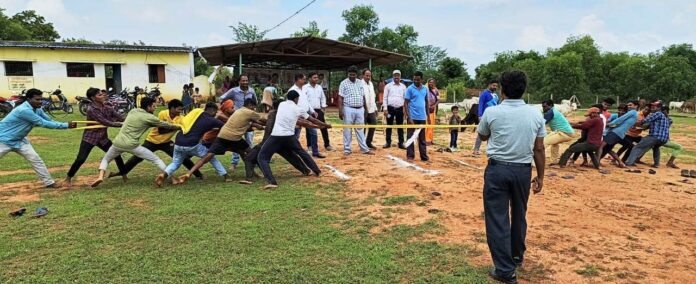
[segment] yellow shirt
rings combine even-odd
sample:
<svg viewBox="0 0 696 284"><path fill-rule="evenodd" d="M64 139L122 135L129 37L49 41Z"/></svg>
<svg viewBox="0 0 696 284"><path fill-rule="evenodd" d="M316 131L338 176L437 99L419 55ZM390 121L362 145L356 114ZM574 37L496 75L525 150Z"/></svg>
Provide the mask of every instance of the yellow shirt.
<svg viewBox="0 0 696 284"><path fill-rule="evenodd" d="M260 114L256 112L245 107L243 107L235 111L225 124L220 130L218 137L226 140L233 141L237 141L241 140L243 136L247 131L251 125L252 122L260 119L261 118Z"/></svg>
<svg viewBox="0 0 696 284"><path fill-rule="evenodd" d="M177 131L170 132L166 133L159 133L158 128L152 128L145 140L155 144L161 144L165 143L170 142L175 135L176 135ZM182 116L177 116L172 120L169 114L169 110L164 110L159 112L158 118L163 121L174 124L182 124Z"/></svg>

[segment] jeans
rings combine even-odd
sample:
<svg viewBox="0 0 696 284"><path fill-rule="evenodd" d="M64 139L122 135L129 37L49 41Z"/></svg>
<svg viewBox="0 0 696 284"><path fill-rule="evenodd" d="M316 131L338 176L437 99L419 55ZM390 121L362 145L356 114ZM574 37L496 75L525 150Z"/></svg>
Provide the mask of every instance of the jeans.
<svg viewBox="0 0 696 284"><path fill-rule="evenodd" d="M124 153L130 153L139 158L143 160L147 160L151 162L157 166L160 170L165 171L166 165L162 160L151 151L143 146L139 146L133 149L123 149L112 145L107 152L101 162L99 169L101 170L105 170L108 168L108 164L114 159Z"/></svg>
<svg viewBox="0 0 696 284"><path fill-rule="evenodd" d="M141 145L152 152L161 151L167 154L168 156L173 157L174 147L172 142L168 142L157 144L153 143L149 141L146 141ZM132 156L125 164L125 168L124 171L120 171L120 173L125 175L129 173L133 168L143 161L143 159L136 156ZM185 159L183 164L187 169L191 169L195 164L189 159ZM197 171L192 174L196 177L202 177L201 171Z"/></svg>
<svg viewBox="0 0 696 284"><path fill-rule="evenodd" d="M208 149L204 146L199 143L197 145L189 147L175 145L173 158L171 163L166 167L165 171L169 177L182 165L185 160L195 156L196 157L202 158L208 153ZM219 176L223 176L227 174L226 170L222 163L214 156L209 162L214 168Z"/></svg>
<svg viewBox="0 0 696 284"><path fill-rule="evenodd" d="M416 141L407 147L407 159L415 159L415 145L417 143L421 161L428 161L429 159L427 154L427 150L425 138L425 132L423 128L420 132ZM407 131L407 137L410 139L416 129L410 127ZM425 125L427 121L423 120L413 120L414 125Z"/></svg>
<svg viewBox="0 0 696 284"><path fill-rule="evenodd" d="M365 131L367 136L366 141L366 143L368 147L373 146L372 141L373 143L374 134L376 129L374 128L366 128ZM372 125L376 125L377 123L377 114L376 112L374 113L368 113L365 120L365 124Z"/></svg>
<svg viewBox="0 0 696 284"><path fill-rule="evenodd" d="M68 171L67 177L73 178L84 163L88 157L94 147L100 148L103 152L107 152L110 147L112 146L112 142L108 139L107 142L102 145L94 145L85 141L81 141L81 142L78 154L75 160ZM121 156L119 156L114 159L118 168L119 172L125 172L125 165L123 160Z"/></svg>
<svg viewBox="0 0 696 284"><path fill-rule="evenodd" d="M566 165L568 160L573 153L577 153L590 152L590 157L595 168L599 168L599 161L595 152L597 151L599 147L597 145L591 144L588 142L580 142L582 143L577 143L571 146L564 152L559 161L559 165L564 166Z"/></svg>
<svg viewBox="0 0 696 284"><path fill-rule="evenodd" d="M316 128L306 128L306 138L309 150L310 148L311 150L313 155L315 156L319 155L318 140L318 133Z"/></svg>
<svg viewBox="0 0 696 284"><path fill-rule="evenodd" d="M453 148L457 148L458 132L457 130L451 130L450 133L450 143L449 147Z"/></svg>
<svg viewBox="0 0 696 284"><path fill-rule="evenodd" d="M635 144L639 143L642 138L641 136L634 137L632 136L626 135L622 141L620 142L622 146L617 152L618 157L619 155L620 157L622 153L625 153L621 159L624 163L627 161L634 146L634 142Z"/></svg>
<svg viewBox="0 0 696 284"><path fill-rule="evenodd" d="M326 148L330 146L330 142L328 129L324 128L321 129L321 134L323 139L324 147ZM315 113L316 111L318 115L317 119L321 121L322 122L326 122L325 119L325 114L323 110L319 109L315 109Z"/></svg>
<svg viewBox="0 0 696 284"><path fill-rule="evenodd" d="M634 146L627 161L626 160L626 165L635 165L636 160L644 155L648 150L652 149L653 153L654 165L659 165L660 161L660 147L666 143L666 142L661 141L654 137L650 136L647 136L642 138L638 144Z"/></svg>
<svg viewBox="0 0 696 284"><path fill-rule="evenodd" d="M248 132L246 132L244 136L244 140L249 144L249 147L253 147L254 132L252 131ZM232 165L237 166L239 162L241 159L240 155L238 153L234 153L232 154L231 163Z"/></svg>
<svg viewBox="0 0 696 284"><path fill-rule="evenodd" d="M497 274L504 276L510 276L515 272L516 262L523 262L526 247L525 242L527 229L526 214L530 188L531 174L532 169L530 164L502 165L490 160L484 174L484 182L483 197L485 221L487 242Z"/></svg>
<svg viewBox="0 0 696 284"><path fill-rule="evenodd" d="M310 155L305 152L300 145L299 141L293 136L271 136L262 146L258 155L258 162L264 176L270 184L277 185L277 182L274 177L269 164L272 156L276 153L279 153L283 151L289 151L299 156L302 160L315 174L319 175L321 171L320 170Z"/></svg>
<svg viewBox="0 0 696 284"><path fill-rule="evenodd" d="M23 144L19 149L14 149L0 142L0 159L8 153L10 152L14 152L25 158L31 165L36 174L37 174L45 186L53 185L55 182L52 178L45 164L33 147L30 143Z"/></svg>
<svg viewBox="0 0 696 284"><path fill-rule="evenodd" d="M357 141L360 148L363 153L370 152L366 142L364 131L362 128L357 128L353 129L349 128L344 128L343 132L344 148L344 153L351 153L352 131L355 130L356 134ZM344 106L344 124L349 125L364 124L365 120L363 107L359 108L355 108Z"/></svg>
<svg viewBox="0 0 696 284"><path fill-rule="evenodd" d="M387 125L402 125L404 121L404 116L403 107L396 107L388 106L387 109L388 113L387 118ZM398 139L398 145L402 145L404 142L404 129L397 129ZM391 141L392 132L392 128L386 128L386 145L391 145L392 139Z"/></svg>
<svg viewBox="0 0 696 284"><path fill-rule="evenodd" d="M574 135L558 131L553 131L547 135L544 139L544 145L550 147L551 153L551 162L557 162L559 157L559 144L561 144L572 140Z"/></svg>

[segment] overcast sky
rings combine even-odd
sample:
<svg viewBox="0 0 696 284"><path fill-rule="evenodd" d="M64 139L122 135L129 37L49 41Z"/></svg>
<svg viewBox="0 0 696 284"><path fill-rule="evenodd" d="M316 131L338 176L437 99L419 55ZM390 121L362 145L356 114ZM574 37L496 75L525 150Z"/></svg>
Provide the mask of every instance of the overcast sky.
<svg viewBox="0 0 696 284"><path fill-rule="evenodd" d="M419 45L430 44L445 48L450 55L463 59L472 75L475 67L492 59L495 53L508 50L530 50L545 51L547 47L559 47L569 35L590 34L604 51L628 51L634 53L647 53L673 43L696 43L696 1L616 0L597 1L585 0L544 1L540 0L436 0L421 1L403 0L362 1L318 0L301 13L268 34L268 38L286 37L312 20L317 21L321 29L328 29L329 37L335 39L344 32L345 25L340 12L357 4L372 4L380 18L380 26L395 27L399 24L411 24L420 33ZM148 0L0 0L0 5L9 15L27 9L35 10L52 22L62 37L82 37L96 41L118 39L131 41L140 40L153 45L179 45L204 46L232 43L232 33L228 25L235 25L239 21L256 25L263 29L272 27L305 5L309 0L284 1L276 0Z"/></svg>

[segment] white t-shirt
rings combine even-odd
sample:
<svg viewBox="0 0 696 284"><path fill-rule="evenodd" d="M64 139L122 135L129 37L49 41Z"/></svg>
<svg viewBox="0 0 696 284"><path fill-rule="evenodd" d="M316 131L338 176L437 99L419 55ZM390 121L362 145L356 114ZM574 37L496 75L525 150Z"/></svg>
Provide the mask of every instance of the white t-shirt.
<svg viewBox="0 0 696 284"><path fill-rule="evenodd" d="M406 91L406 86L402 81L397 85L392 82L385 86L384 97L384 106L401 107L404 105L404 95Z"/></svg>
<svg viewBox="0 0 696 284"><path fill-rule="evenodd" d="M310 84L306 84L303 89L306 93L309 104L312 109L321 109L327 107L326 100L322 87L317 83L313 88Z"/></svg>
<svg viewBox="0 0 696 284"><path fill-rule="evenodd" d="M274 125L270 136L293 136L295 133L295 127L298 120L301 117L305 119L309 117L308 113L302 109L293 101L288 100L279 104Z"/></svg>
<svg viewBox="0 0 696 284"><path fill-rule="evenodd" d="M298 92L300 96L299 95L299 99L298 104L301 109L305 110L310 114L311 114L315 113L314 109L311 106L309 102L307 92L306 94L306 89L304 86L301 88L294 84L293 85L288 91L288 92L293 90Z"/></svg>

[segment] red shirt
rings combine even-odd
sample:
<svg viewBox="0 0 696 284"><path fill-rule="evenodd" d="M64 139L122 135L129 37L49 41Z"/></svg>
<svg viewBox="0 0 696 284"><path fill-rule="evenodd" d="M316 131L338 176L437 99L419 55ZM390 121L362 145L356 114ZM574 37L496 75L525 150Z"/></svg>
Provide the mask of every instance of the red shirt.
<svg viewBox="0 0 696 284"><path fill-rule="evenodd" d="M608 121L611 117L611 113L609 111L604 111L602 114Z"/></svg>
<svg viewBox="0 0 696 284"><path fill-rule="evenodd" d="M580 125L579 129L587 130L588 132L587 142L597 146L601 146L602 140L603 129L604 127L602 119L600 117L592 118L588 118Z"/></svg>

